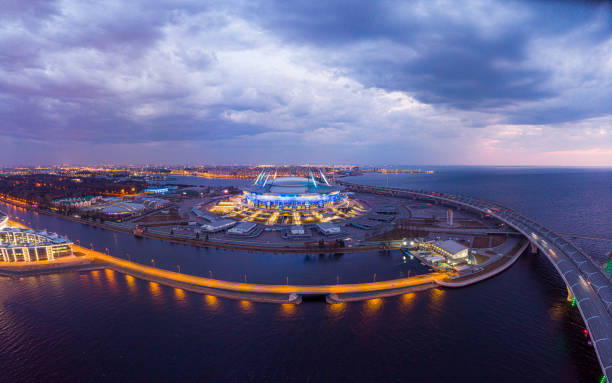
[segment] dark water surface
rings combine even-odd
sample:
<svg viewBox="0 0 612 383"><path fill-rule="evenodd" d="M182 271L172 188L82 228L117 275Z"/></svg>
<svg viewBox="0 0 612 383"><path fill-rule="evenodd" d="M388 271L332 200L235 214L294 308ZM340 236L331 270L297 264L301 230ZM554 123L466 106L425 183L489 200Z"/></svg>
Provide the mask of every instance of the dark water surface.
<svg viewBox="0 0 612 383"><path fill-rule="evenodd" d="M110 271L101 271L0 280L0 381L166 381L170 380L240 382L250 381L303 382L441 381L472 382L598 382L601 375L595 354L582 333L584 327L578 311L567 303L563 282L545 258L526 253L515 265L501 275L471 287L459 289L439 289L387 299L338 305L315 301L296 306L242 302L189 293L140 280ZM154 257L158 265L172 269L177 261L191 273L205 275L212 269L215 277L241 280L245 271L250 281L282 281L288 275L291 283L334 280L338 274L344 282L368 280L374 271L381 279L418 271L418 265L402 263L400 254L289 255L236 252L176 245L106 231L10 208L8 213L38 228L45 227L118 255L129 253L132 258L145 263ZM611 236L612 171L587 169L445 168L433 175L390 175L388 185L459 193L499 201L559 231ZM601 259L611 243L590 242L582 246ZM385 175L372 174L354 178L357 182L384 185L388 182Z"/></svg>

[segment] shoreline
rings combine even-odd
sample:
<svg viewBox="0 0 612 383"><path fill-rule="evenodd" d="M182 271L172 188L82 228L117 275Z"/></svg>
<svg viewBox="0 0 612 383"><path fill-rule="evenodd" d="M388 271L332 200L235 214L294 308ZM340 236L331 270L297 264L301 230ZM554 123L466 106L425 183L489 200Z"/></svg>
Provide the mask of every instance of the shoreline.
<svg viewBox="0 0 612 383"><path fill-rule="evenodd" d="M321 248L317 247L293 246L286 245L282 246L271 246L267 244L259 245L255 243L249 244L236 244L213 241L205 241L202 239L189 239L154 233L144 232L136 237L155 239L200 247L210 247L231 250L241 250L268 253L294 253L298 254L343 253L353 253L371 251L391 250L378 246L368 246L335 248L327 247ZM108 230L134 235L132 230L127 229L107 224L69 216L42 209L36 207L7 200L0 198L0 202L10 205L29 210L37 213L55 217L69 221Z"/></svg>

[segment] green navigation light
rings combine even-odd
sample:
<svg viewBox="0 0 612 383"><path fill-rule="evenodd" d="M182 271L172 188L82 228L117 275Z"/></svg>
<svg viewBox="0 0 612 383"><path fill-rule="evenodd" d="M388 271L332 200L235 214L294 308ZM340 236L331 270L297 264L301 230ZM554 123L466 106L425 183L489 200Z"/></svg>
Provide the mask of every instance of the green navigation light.
<svg viewBox="0 0 612 383"><path fill-rule="evenodd" d="M604 268L605 273L608 274L612 273L612 257L610 257L605 263L603 268Z"/></svg>

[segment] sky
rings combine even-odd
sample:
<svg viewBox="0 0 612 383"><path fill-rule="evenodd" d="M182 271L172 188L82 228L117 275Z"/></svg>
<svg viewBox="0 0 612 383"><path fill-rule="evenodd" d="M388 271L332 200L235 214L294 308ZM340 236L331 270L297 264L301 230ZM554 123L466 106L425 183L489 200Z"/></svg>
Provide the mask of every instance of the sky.
<svg viewBox="0 0 612 383"><path fill-rule="evenodd" d="M0 12L0 165L128 163L183 164L376 164L587 166L612 166L612 7L608 1L417 0L409 1L185 1L177 0L83 1L4 0Z"/></svg>

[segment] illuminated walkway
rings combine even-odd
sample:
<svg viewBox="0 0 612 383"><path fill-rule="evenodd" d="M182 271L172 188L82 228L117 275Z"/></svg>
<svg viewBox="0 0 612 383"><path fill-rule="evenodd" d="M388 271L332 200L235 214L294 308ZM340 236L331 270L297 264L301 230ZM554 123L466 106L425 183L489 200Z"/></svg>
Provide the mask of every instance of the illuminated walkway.
<svg viewBox="0 0 612 383"><path fill-rule="evenodd" d="M358 185L340 182L350 190L430 201L437 204L445 204L491 216L503 222L521 233L531 241L532 249L538 248L553 265L566 284L568 290L575 299L594 345L596 353L605 376L611 376L612 372L612 282L599 265L594 262L592 258L563 237L538 223L508 208L493 202L486 201L444 193Z"/></svg>
<svg viewBox="0 0 612 383"><path fill-rule="evenodd" d="M448 278L447 273L433 273L386 281L350 284L322 285L274 285L224 281L179 273L131 262L104 254L75 245L74 250L100 261L119 267L118 271L130 273L130 271L138 274L191 285L215 289L247 293L282 294L339 294L372 292L406 288L431 283Z"/></svg>

